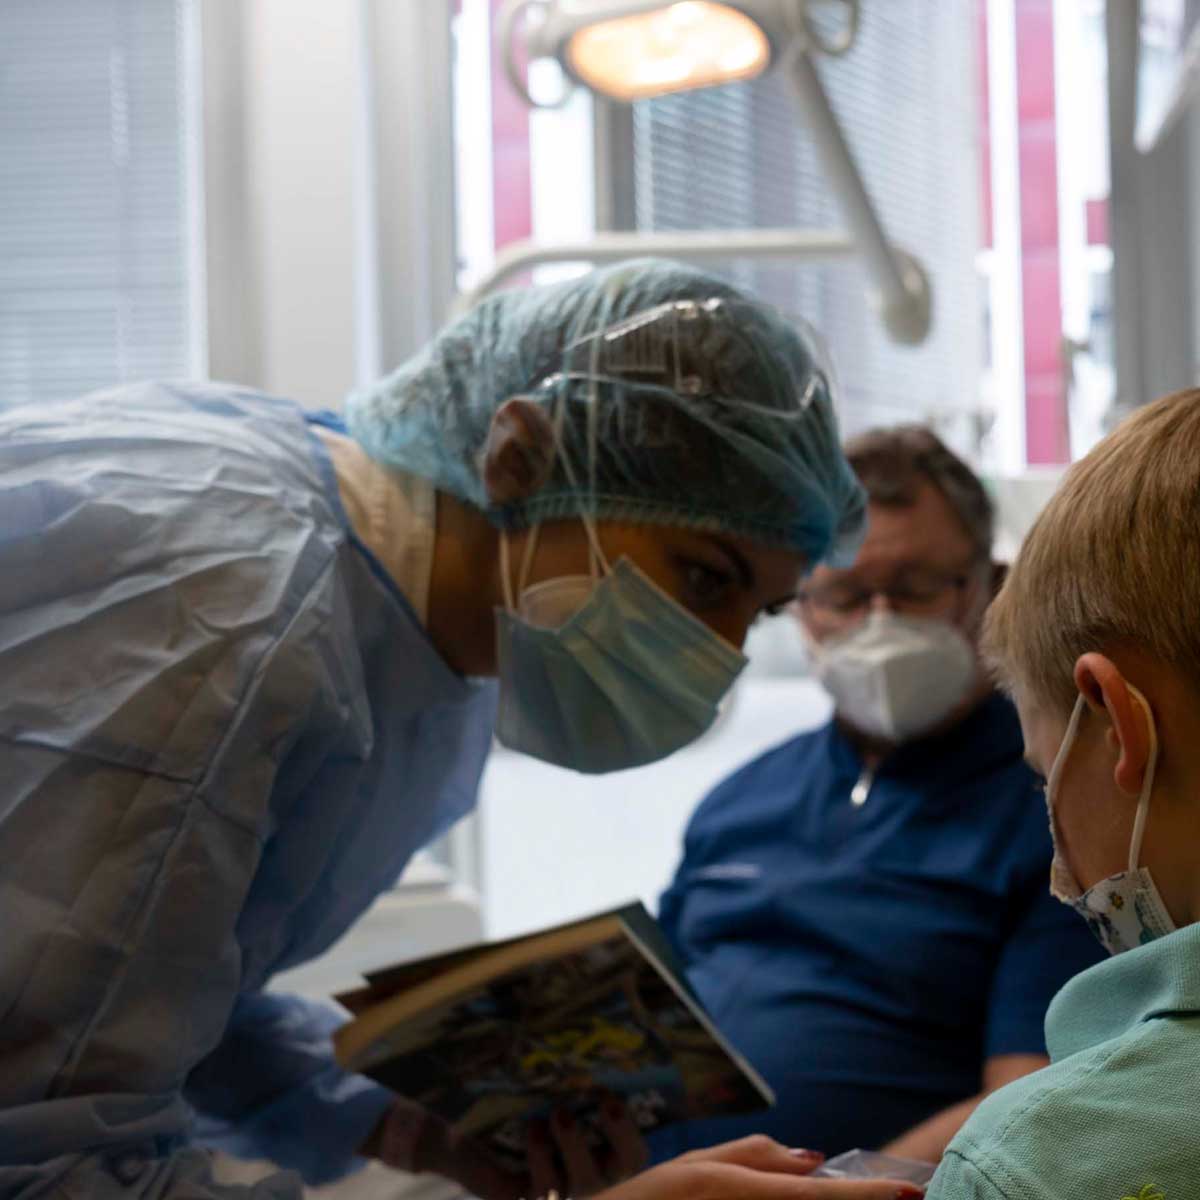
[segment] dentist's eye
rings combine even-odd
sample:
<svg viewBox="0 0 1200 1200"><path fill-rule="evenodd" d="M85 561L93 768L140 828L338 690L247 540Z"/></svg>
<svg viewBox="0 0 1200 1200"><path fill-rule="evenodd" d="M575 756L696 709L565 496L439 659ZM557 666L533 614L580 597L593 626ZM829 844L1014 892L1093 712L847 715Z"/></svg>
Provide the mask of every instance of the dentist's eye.
<svg viewBox="0 0 1200 1200"><path fill-rule="evenodd" d="M735 581L732 575L701 563L690 561L683 563L684 602L688 607L696 609L705 609L719 606L730 596L735 586Z"/></svg>

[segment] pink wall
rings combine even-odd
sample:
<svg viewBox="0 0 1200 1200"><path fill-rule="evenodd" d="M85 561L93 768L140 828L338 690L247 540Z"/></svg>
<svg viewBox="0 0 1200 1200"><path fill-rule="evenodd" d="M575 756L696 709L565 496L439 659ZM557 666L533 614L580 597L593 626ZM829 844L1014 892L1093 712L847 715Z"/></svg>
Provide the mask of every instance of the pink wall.
<svg viewBox="0 0 1200 1200"><path fill-rule="evenodd" d="M993 246L993 223L991 181L990 109L989 70L987 40L987 0L977 0L977 56L979 91L977 110L979 119L978 137L980 169L980 194L982 207L981 244L985 249Z"/></svg>
<svg viewBox="0 0 1200 1200"><path fill-rule="evenodd" d="M1026 455L1031 464L1063 463L1069 460L1069 442L1061 356L1061 297L1058 236L1053 0L1015 0L1017 75L1017 110L1026 422ZM983 245L992 245L991 179L986 32L987 0L979 0L979 20L981 187L983 198ZM1088 210L1089 240L1101 240L1106 222L1103 207Z"/></svg>
<svg viewBox="0 0 1200 1200"><path fill-rule="evenodd" d="M1031 464L1061 463L1069 460L1069 441L1061 360L1061 298L1058 235L1053 9L1052 0L1016 0L1017 89L1025 365L1027 458Z"/></svg>
<svg viewBox="0 0 1200 1200"><path fill-rule="evenodd" d="M496 15L504 0L491 0L492 24L492 97L494 242L497 250L512 242L530 236L532 232L531 187L531 165L528 109L508 84L494 31L496 27Z"/></svg>

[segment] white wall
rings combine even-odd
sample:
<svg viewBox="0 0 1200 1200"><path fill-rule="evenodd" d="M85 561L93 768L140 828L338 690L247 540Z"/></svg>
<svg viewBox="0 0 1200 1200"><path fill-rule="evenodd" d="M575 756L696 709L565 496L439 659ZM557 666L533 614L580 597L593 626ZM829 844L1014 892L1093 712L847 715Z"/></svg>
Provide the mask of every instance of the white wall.
<svg viewBox="0 0 1200 1200"><path fill-rule="evenodd" d="M1057 489L1066 471L1064 466L1031 467L1019 475L988 477L986 483L996 507L996 522L994 548L994 556L998 561L1011 563L1035 520Z"/></svg>
<svg viewBox="0 0 1200 1200"><path fill-rule="evenodd" d="M338 407L349 388L397 365L442 323L454 288L454 226L449 17L447 4L413 0L201 0L205 134L204 177L209 362L211 375L264 388L317 408Z"/></svg>
<svg viewBox="0 0 1200 1200"><path fill-rule="evenodd" d="M248 124L255 183L253 196L262 274L262 386L317 408L338 403L354 379L354 298L353 141L354 87L353 4L313 0L254 0L248 7L253 86L249 93Z"/></svg>
<svg viewBox="0 0 1200 1200"><path fill-rule="evenodd" d="M484 777L479 820L486 931L489 937L502 937L599 911L639 897L653 910L678 861L683 830L695 806L718 781L768 747L827 719L830 704L816 683L802 679L767 679L750 677L738 684L731 707L707 738L661 763L615 775L589 777L561 770L503 750L495 752Z"/></svg>
<svg viewBox="0 0 1200 1200"><path fill-rule="evenodd" d="M356 67L358 4L349 0L207 0L202 8L206 129L205 178L210 371L214 376L249 383L319 408L338 403L355 377L355 117L359 79Z"/></svg>

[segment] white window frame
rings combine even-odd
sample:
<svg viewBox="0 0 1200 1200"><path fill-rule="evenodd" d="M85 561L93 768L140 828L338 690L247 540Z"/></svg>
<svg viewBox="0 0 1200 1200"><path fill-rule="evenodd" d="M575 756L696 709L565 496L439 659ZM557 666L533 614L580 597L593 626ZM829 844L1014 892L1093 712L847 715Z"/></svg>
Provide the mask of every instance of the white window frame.
<svg viewBox="0 0 1200 1200"><path fill-rule="evenodd" d="M348 390L395 367L429 339L447 317L455 291L454 198L453 125L450 105L451 41L449 4L409 0L254 0L196 0L201 39L197 73L203 85L204 276L206 281L206 357L212 376L289 396L313 408L337 408ZM272 986L323 997L353 982L363 969L451 948L481 937L475 826L471 818L457 825L432 853L419 853L395 888L383 894L352 930L322 958L276 977ZM314 278L322 280L322 296L310 296Z"/></svg>

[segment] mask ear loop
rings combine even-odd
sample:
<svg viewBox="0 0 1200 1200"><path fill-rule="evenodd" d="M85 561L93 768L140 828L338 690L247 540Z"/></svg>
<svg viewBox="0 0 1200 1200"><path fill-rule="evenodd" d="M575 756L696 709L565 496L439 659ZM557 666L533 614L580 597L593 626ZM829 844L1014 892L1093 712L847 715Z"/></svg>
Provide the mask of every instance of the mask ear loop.
<svg viewBox="0 0 1200 1200"><path fill-rule="evenodd" d="M512 580L510 537L509 530L501 531L500 552L500 565L503 595L507 611L513 613L517 612L517 602L520 596L524 594L528 580L538 539L539 526L534 525L529 530L519 570L515 595Z"/></svg>
<svg viewBox="0 0 1200 1200"><path fill-rule="evenodd" d="M1057 806L1059 783L1069 751L1076 739L1079 725L1086 705L1084 697L1081 693L1077 699L1069 722L1047 780L1046 790L1052 812Z"/></svg>
<svg viewBox="0 0 1200 1200"><path fill-rule="evenodd" d="M579 514L589 543L589 572L593 578L598 579L611 573L611 566L601 547L596 526L592 514L585 511ZM569 465L565 453L562 457L565 473L572 487L576 488L577 484L572 470Z"/></svg>
<svg viewBox="0 0 1200 1200"><path fill-rule="evenodd" d="M595 522L597 507L596 475L598 442L598 384L601 348L604 343L604 319L600 329L592 342L589 355L589 385L587 425L588 481L588 500L590 504L590 511L584 522L589 541L589 571L593 578L598 578L609 573L609 566L600 548Z"/></svg>
<svg viewBox="0 0 1200 1200"><path fill-rule="evenodd" d="M523 594L527 586L532 567L540 530L540 525L534 525L529 529L518 579L518 597Z"/></svg>
<svg viewBox="0 0 1200 1200"><path fill-rule="evenodd" d="M1051 894L1062 900L1072 900L1080 895L1082 890L1073 875L1060 859L1058 820L1057 810L1060 781L1069 752L1076 739L1079 726L1086 704L1084 697L1081 693L1077 699L1046 784L1046 800L1055 853L1050 872Z"/></svg>
<svg viewBox="0 0 1200 1200"><path fill-rule="evenodd" d="M500 538L500 567L503 596L506 610L511 613L515 612L513 589L511 577L511 560L508 530L502 530Z"/></svg>
<svg viewBox="0 0 1200 1200"><path fill-rule="evenodd" d="M601 547L594 519L595 494L594 473L594 450L589 450L593 465L590 469L593 512L581 511L580 516L589 544L589 572L595 580L611 572L611 567ZM563 429L565 421L565 391L568 381L564 378L561 395L552 424L557 452L569 485L576 493L581 490L566 450ZM596 379L595 370L598 354L598 347L592 349L592 370L588 438L590 443L595 434L593 419Z"/></svg>
<svg viewBox="0 0 1200 1200"><path fill-rule="evenodd" d="M1147 718L1150 747L1130 845L1129 868L1130 873L1136 872L1139 868L1141 846L1143 840L1159 750L1159 746L1155 721L1148 702L1142 693L1134 685L1129 685L1130 693L1142 708Z"/></svg>

